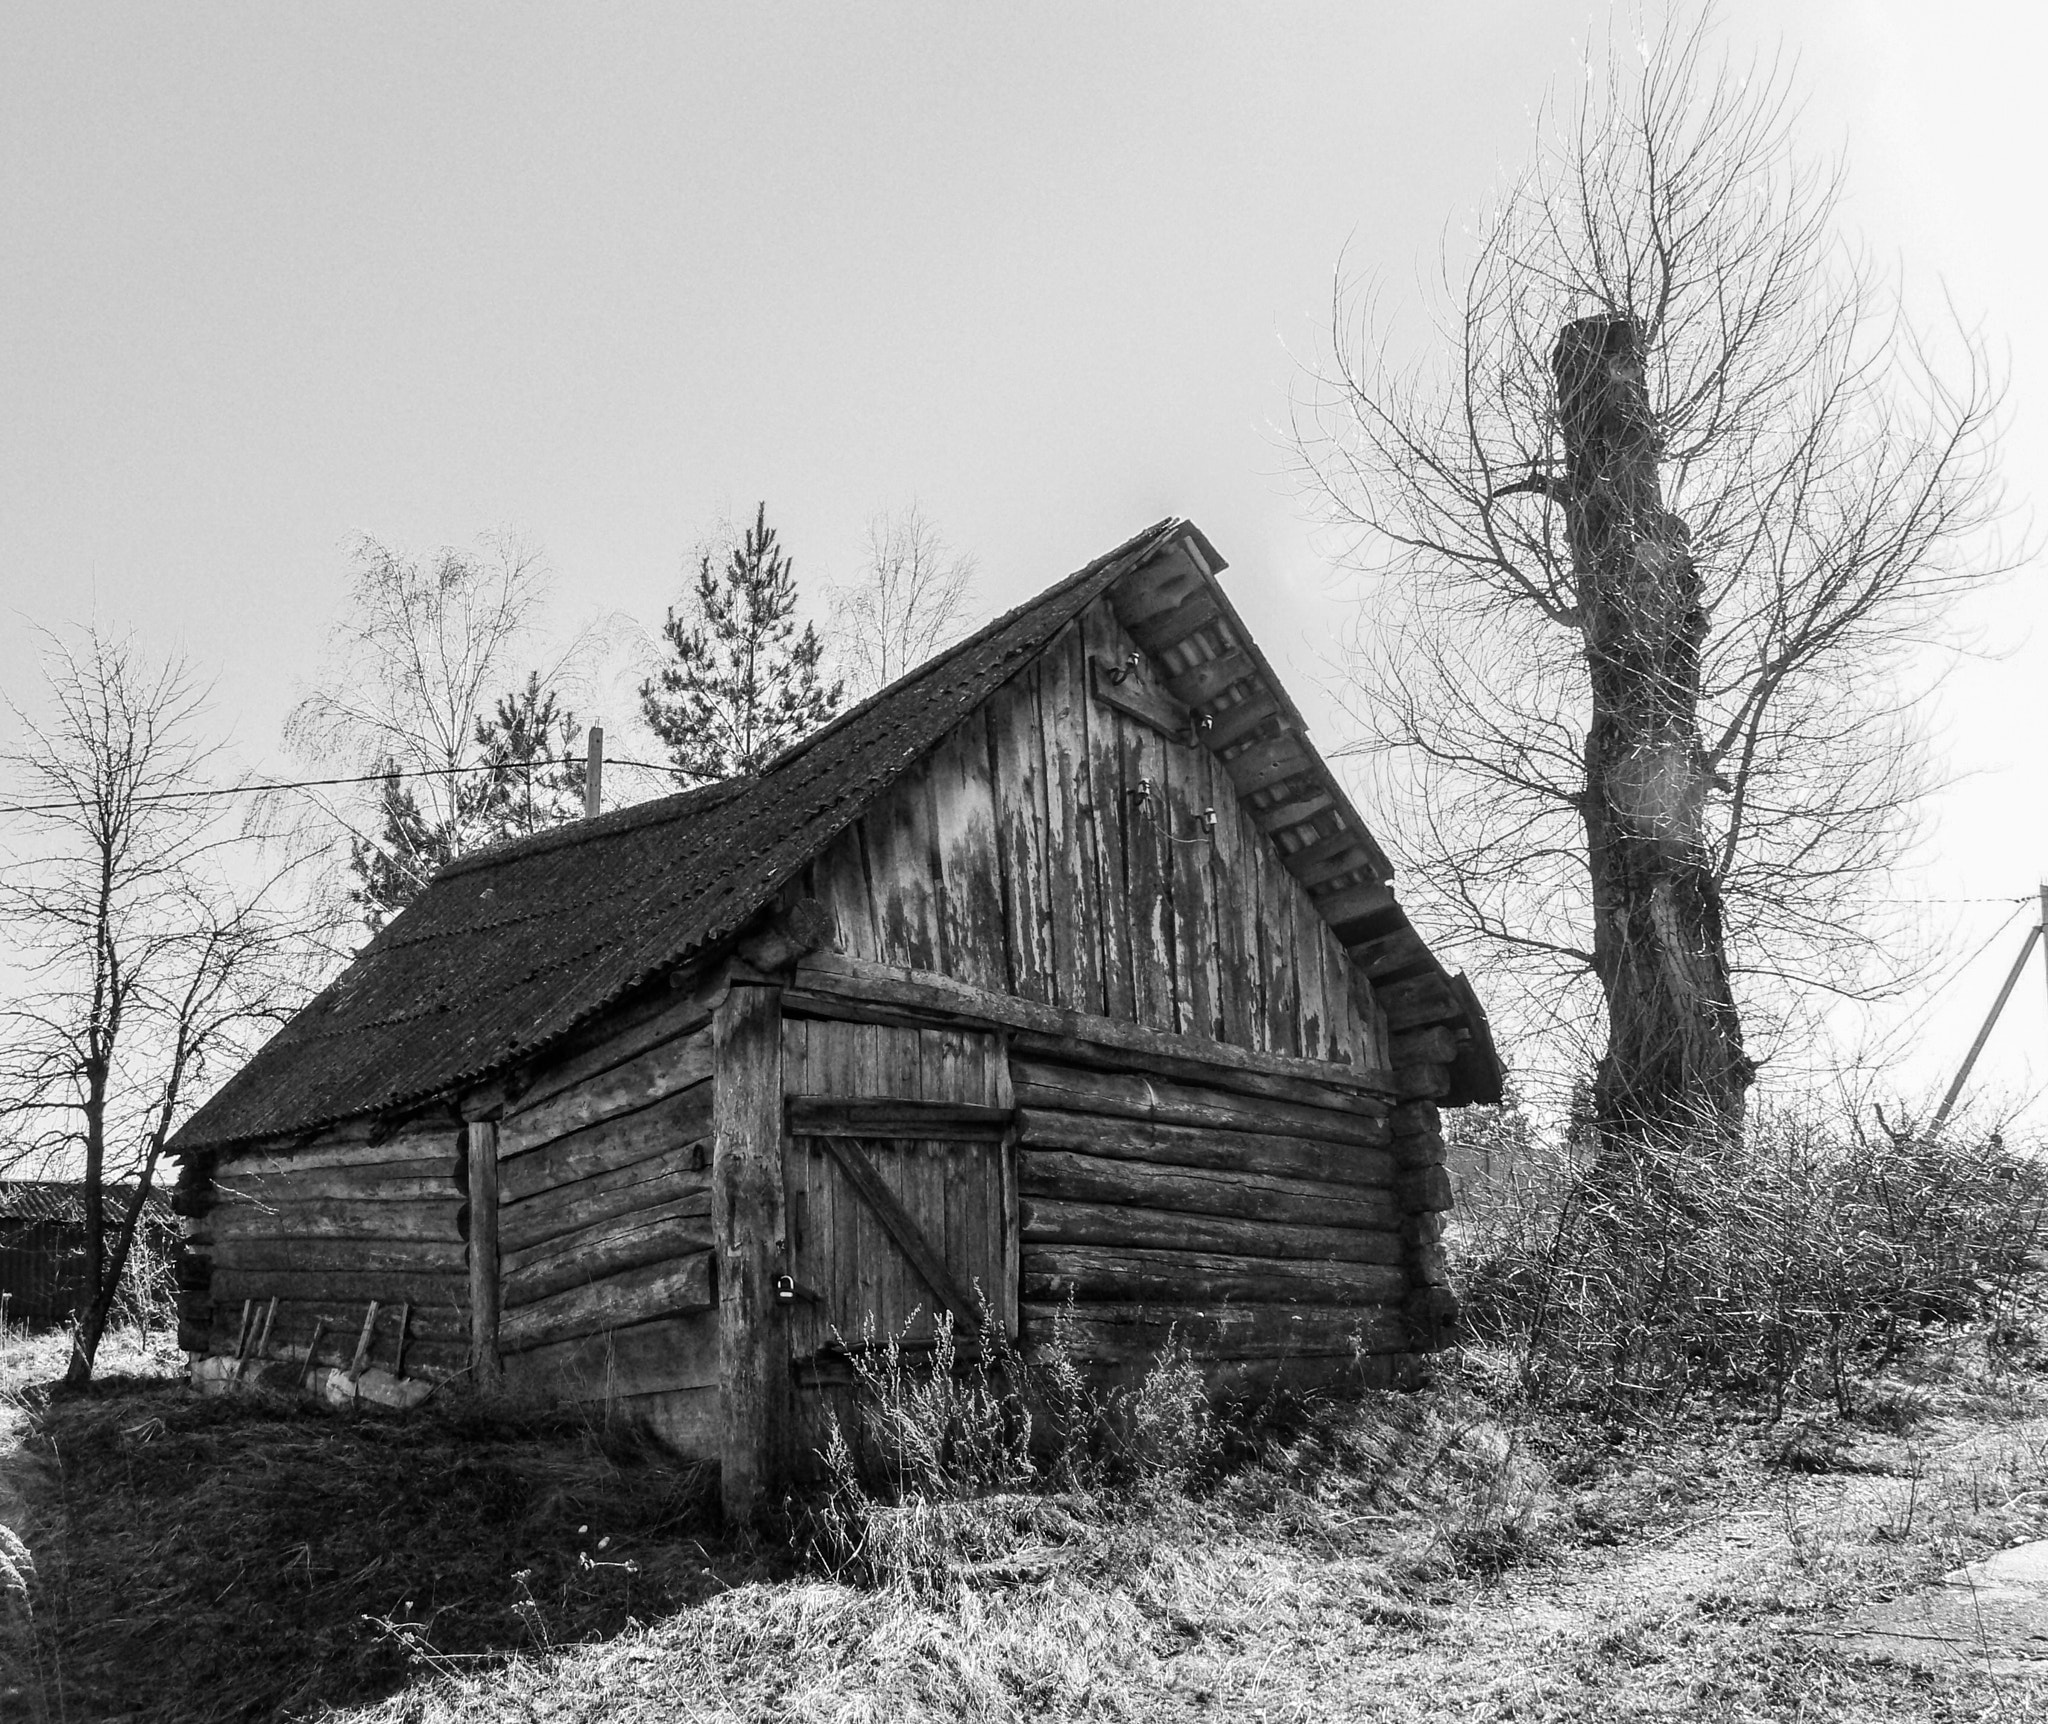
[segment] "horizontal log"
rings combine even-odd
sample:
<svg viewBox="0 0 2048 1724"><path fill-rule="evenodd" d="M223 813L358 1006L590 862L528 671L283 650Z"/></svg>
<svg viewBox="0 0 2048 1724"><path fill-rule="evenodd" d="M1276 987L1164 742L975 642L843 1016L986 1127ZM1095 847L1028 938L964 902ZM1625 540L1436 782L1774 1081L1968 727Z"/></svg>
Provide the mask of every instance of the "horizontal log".
<svg viewBox="0 0 2048 1724"><path fill-rule="evenodd" d="M511 1158L619 1115L647 1110L653 1103L707 1081L712 1073L712 1054L709 1030L705 1029L655 1046L544 1100L522 1103L499 1122L499 1152L501 1160Z"/></svg>
<svg viewBox="0 0 2048 1724"><path fill-rule="evenodd" d="M561 1234L646 1207L709 1190L710 1177L702 1143L679 1146L663 1154L551 1189L501 1207L499 1219L500 1255L517 1252Z"/></svg>
<svg viewBox="0 0 2048 1724"><path fill-rule="evenodd" d="M1447 1170L1440 1166L1425 1166L1403 1175L1397 1184L1403 1207L1412 1212L1444 1212L1454 1208L1454 1196Z"/></svg>
<svg viewBox="0 0 2048 1724"><path fill-rule="evenodd" d="M268 1203L245 1201L219 1204L208 1218L216 1243L236 1238L298 1239L383 1239L460 1240L463 1205L458 1199L432 1202L320 1200L308 1202Z"/></svg>
<svg viewBox="0 0 2048 1724"><path fill-rule="evenodd" d="M1093 1070L1142 1074L1244 1097L1334 1109L1370 1118L1382 1118L1392 1105L1395 1080L1393 1071L1304 1061L1295 1063L1342 1075L1341 1080L1261 1070L1237 1063L1238 1048L1224 1042L1202 1042L1198 1048L1178 1038L1173 1052L1142 1050L1018 1029L1009 1036L1013 1054Z"/></svg>
<svg viewBox="0 0 2048 1724"><path fill-rule="evenodd" d="M639 1211L603 1220L569 1234L500 1258L502 1307L507 1310L630 1269L710 1248L710 1193L705 1191Z"/></svg>
<svg viewBox="0 0 2048 1724"><path fill-rule="evenodd" d="M1021 1203L1020 1238L1025 1245L1090 1245L1215 1254L1296 1263L1340 1262L1397 1265L1404 1261L1405 1249L1392 1215L1383 1229L1304 1226L1113 1204L1078 1202L1048 1198L1026 1198Z"/></svg>
<svg viewBox="0 0 2048 1724"><path fill-rule="evenodd" d="M1445 1253L1440 1245L1419 1243L1409 1246L1407 1261L1413 1278L1419 1287L1450 1287L1452 1279Z"/></svg>
<svg viewBox="0 0 2048 1724"><path fill-rule="evenodd" d="M216 1269L382 1272L462 1273L466 1265L467 1247L459 1241L332 1239L235 1238L218 1241L213 1254Z"/></svg>
<svg viewBox="0 0 2048 1724"><path fill-rule="evenodd" d="M216 1201L299 1202L333 1199L352 1199L366 1201L461 1200L463 1192L456 1178L456 1159L452 1156L428 1161L407 1161L368 1167L308 1170L282 1169L270 1173L223 1176L216 1184Z"/></svg>
<svg viewBox="0 0 2048 1724"><path fill-rule="evenodd" d="M1229 1171L1027 1147L1019 1155L1019 1191L1026 1196L1112 1204L1130 1204L1184 1213L1333 1228L1391 1229L1401 1213L1391 1190L1263 1172Z"/></svg>
<svg viewBox="0 0 2048 1724"><path fill-rule="evenodd" d="M787 1129L793 1135L831 1135L939 1140L953 1138L983 1139L1000 1136L1010 1124L1013 1110L976 1104L888 1099L855 1099L831 1097L791 1096L785 1101Z"/></svg>
<svg viewBox="0 0 2048 1724"><path fill-rule="evenodd" d="M706 1078L634 1112L612 1116L500 1160L500 1201L506 1203L527 1199L541 1191L621 1168L709 1136L713 1085Z"/></svg>
<svg viewBox="0 0 2048 1724"><path fill-rule="evenodd" d="M362 1141L359 1137L330 1142L327 1134L301 1147L283 1146L243 1150L219 1156L212 1167L214 1180L348 1168L373 1168L393 1163L424 1162L452 1167L459 1152L459 1127L439 1126L425 1132L404 1132L377 1142Z"/></svg>
<svg viewBox="0 0 2048 1724"><path fill-rule="evenodd" d="M1383 1112L1391 1073L1246 1049L1209 1041L1193 1044L1181 1037L1100 1016L1069 1011L969 985L932 973L818 952L801 961L784 1007L797 1015L838 1002L860 1002L921 1013L935 1023L981 1028L1000 1026L1013 1029L1013 1048L1042 1036L1052 1040L1033 1044L1048 1053L1071 1045L1118 1050L1126 1068L1148 1068L1241 1089L1250 1074L1299 1079L1313 1088L1288 1095L1266 1088L1254 1092L1289 1099L1314 1098L1319 1105Z"/></svg>
<svg viewBox="0 0 2048 1724"><path fill-rule="evenodd" d="M1389 1124L1397 1138L1424 1132L1440 1133L1442 1126L1441 1112L1433 1102L1417 1101L1400 1104L1389 1116Z"/></svg>
<svg viewBox="0 0 2048 1724"><path fill-rule="evenodd" d="M177 1344L180 1350L190 1353L207 1353L210 1349L210 1330L206 1323L195 1323L187 1320L181 1316L177 1328Z"/></svg>
<svg viewBox="0 0 2048 1724"><path fill-rule="evenodd" d="M1034 1107L1018 1111L1019 1142L1034 1148L1074 1150L1097 1156L1217 1171L1276 1175L1352 1187L1390 1188L1396 1171L1395 1158L1384 1149L1308 1138L1199 1127Z"/></svg>
<svg viewBox="0 0 2048 1724"><path fill-rule="evenodd" d="M1166 1080L1092 1071L1020 1057L1011 1062L1018 1104L1173 1124L1258 1133L1282 1133L1374 1148L1388 1141L1389 1133L1382 1119L1277 1101L1257 1101Z"/></svg>
<svg viewBox="0 0 2048 1724"><path fill-rule="evenodd" d="M1029 1245L1022 1248L1022 1297L1028 1301L1109 1301L1119 1303L1212 1303L1377 1304L1403 1296L1409 1279L1402 1267L1348 1262L1294 1262L1202 1252L1092 1246Z"/></svg>
<svg viewBox="0 0 2048 1724"><path fill-rule="evenodd" d="M633 1269L598 1282L572 1288L504 1313L498 1337L502 1354L649 1320L709 1308L714 1300L712 1255L707 1251Z"/></svg>
<svg viewBox="0 0 2048 1724"><path fill-rule="evenodd" d="M723 964L716 973L681 976L627 1008L603 1014L503 1083L498 1118L534 1109L654 1049L707 1030L716 996L724 990Z"/></svg>
<svg viewBox="0 0 2048 1724"><path fill-rule="evenodd" d="M1386 1016L1390 1032L1398 1034L1431 1024L1464 1020L1464 1006L1448 979L1439 973L1427 973L1406 980L1389 983L1375 989L1375 997Z"/></svg>
<svg viewBox="0 0 2048 1724"><path fill-rule="evenodd" d="M175 1284L180 1291L205 1293L211 1288L212 1260L209 1256L182 1250L178 1255L174 1269Z"/></svg>
<svg viewBox="0 0 2048 1724"><path fill-rule="evenodd" d="M1397 1069L1417 1064L1447 1064L1456 1058L1459 1046L1456 1035L1449 1029L1438 1024L1393 1037L1390 1043L1390 1058Z"/></svg>
<svg viewBox="0 0 2048 1724"><path fill-rule="evenodd" d="M248 1298L329 1301L356 1304L359 1318L362 1305L372 1299L392 1304L467 1306L468 1291L467 1275L392 1271L365 1272L306 1270L249 1269L218 1267L214 1279L213 1295L216 1305Z"/></svg>
<svg viewBox="0 0 2048 1724"><path fill-rule="evenodd" d="M718 1325L716 1312L706 1311L680 1317L663 1318L513 1352L504 1359L507 1385L545 1388L577 1401L715 1386L718 1380Z"/></svg>
<svg viewBox="0 0 2048 1724"><path fill-rule="evenodd" d="M1438 1133L1424 1133L1395 1139L1394 1152L1398 1165L1404 1169L1445 1165L1448 1153L1445 1141Z"/></svg>
<svg viewBox="0 0 2048 1724"><path fill-rule="evenodd" d="M1087 1362L1118 1363L1156 1358L1171 1345L1179 1344L1201 1359L1273 1359L1303 1356L1339 1356L1400 1351L1408 1344L1407 1325L1402 1311L1395 1305L1324 1306L1302 1305L1082 1305L1026 1304L1022 1309L1022 1337L1027 1348L1047 1346L1057 1334L1074 1357Z"/></svg>
<svg viewBox="0 0 2048 1724"><path fill-rule="evenodd" d="M1404 1099L1424 1099L1439 1100L1449 1094L1451 1085L1448 1073L1443 1066L1432 1064L1413 1064L1399 1070L1395 1092Z"/></svg>

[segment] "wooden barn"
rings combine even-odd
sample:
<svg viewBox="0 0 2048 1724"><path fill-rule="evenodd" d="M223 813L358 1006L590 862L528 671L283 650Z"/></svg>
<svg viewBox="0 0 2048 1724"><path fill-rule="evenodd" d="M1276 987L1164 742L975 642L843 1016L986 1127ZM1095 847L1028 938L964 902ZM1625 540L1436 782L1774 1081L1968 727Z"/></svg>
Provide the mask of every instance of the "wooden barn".
<svg viewBox="0 0 2048 1724"><path fill-rule="evenodd" d="M64 1322L91 1305L93 1290L87 1248L88 1192L82 1181L0 1179L0 1318L40 1326ZM139 1221L138 1251L129 1264L130 1286L149 1260L161 1263L176 1247L171 1214L159 1195L149 1194ZM100 1199L103 1231L110 1250L135 1195L133 1183L104 1186Z"/></svg>
<svg viewBox="0 0 2048 1724"><path fill-rule="evenodd" d="M1221 559L1192 524L1160 524L900 679L750 777L627 808L457 860L178 1133L184 1337L202 1384L260 1372L398 1402L453 1374L623 1405L688 1453L718 1458L735 1509L791 1460L811 1407L867 1336L997 1320L1029 1350L1067 1301L1076 1352L1107 1371L1143 1363L1173 1329L1229 1386L1325 1376L1435 1346L1453 1309L1437 1241L1449 1201L1438 1107L1497 1098L1500 1074L1479 1003L1413 933L1389 884L1390 868L1218 583Z"/></svg>

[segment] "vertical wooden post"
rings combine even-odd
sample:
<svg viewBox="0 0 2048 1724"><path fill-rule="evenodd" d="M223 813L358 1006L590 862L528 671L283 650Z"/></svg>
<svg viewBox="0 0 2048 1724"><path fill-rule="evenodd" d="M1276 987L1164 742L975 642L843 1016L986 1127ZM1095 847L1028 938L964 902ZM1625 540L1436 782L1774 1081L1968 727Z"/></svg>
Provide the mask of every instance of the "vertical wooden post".
<svg viewBox="0 0 2048 1724"><path fill-rule="evenodd" d="M492 1121L471 1121L465 1125L470 1221L468 1244L473 1366L476 1383L495 1386L502 1378L498 1347L499 1304L498 1189L497 1124Z"/></svg>
<svg viewBox="0 0 2048 1724"><path fill-rule="evenodd" d="M603 728L593 723L588 730L587 761L585 795L585 818L594 818L602 809Z"/></svg>
<svg viewBox="0 0 2048 1724"><path fill-rule="evenodd" d="M792 1413L788 1324L776 1298L776 1279L782 1268L785 1233L781 992L777 987L737 982L714 1011L712 1217L719 1315L721 1496L727 1518L739 1525L750 1520L786 1465Z"/></svg>

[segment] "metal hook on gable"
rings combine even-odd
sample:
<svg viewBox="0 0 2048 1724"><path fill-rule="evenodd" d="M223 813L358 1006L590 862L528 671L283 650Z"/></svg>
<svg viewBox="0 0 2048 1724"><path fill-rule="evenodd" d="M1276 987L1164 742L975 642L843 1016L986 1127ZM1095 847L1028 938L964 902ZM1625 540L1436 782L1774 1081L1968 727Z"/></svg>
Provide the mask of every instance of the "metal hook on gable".
<svg viewBox="0 0 2048 1724"><path fill-rule="evenodd" d="M1110 680L1114 685L1120 685L1138 671L1141 663L1141 654L1133 649L1126 656L1122 664L1108 675Z"/></svg>

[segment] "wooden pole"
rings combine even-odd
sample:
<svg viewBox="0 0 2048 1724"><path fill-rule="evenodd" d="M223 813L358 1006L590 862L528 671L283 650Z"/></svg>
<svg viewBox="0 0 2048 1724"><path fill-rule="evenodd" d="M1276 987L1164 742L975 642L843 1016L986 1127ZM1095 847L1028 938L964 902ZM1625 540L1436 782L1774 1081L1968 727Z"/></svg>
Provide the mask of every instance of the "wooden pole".
<svg viewBox="0 0 2048 1724"><path fill-rule="evenodd" d="M594 724L589 727L585 797L585 818L594 818L601 810L601 790L603 759L603 728Z"/></svg>
<svg viewBox="0 0 2048 1724"><path fill-rule="evenodd" d="M2021 951L2005 980L1961 1067L1928 1126L1926 1136L1937 1136L1957 1100L2005 1005L2023 973L2036 944L2042 937L2044 924L2038 924L2029 930ZM2048 922L2048 886L2043 886L2043 920Z"/></svg>
<svg viewBox="0 0 2048 1724"><path fill-rule="evenodd" d="M783 1266L785 1229L781 989L736 983L714 1011L712 1217L719 1318L721 1496L726 1515L736 1525L750 1522L785 1468L792 1413L788 1325L776 1298L776 1279Z"/></svg>
<svg viewBox="0 0 2048 1724"><path fill-rule="evenodd" d="M470 1121L465 1128L468 1170L470 1224L468 1241L473 1371L478 1384L496 1386L502 1374L498 1345L500 1294L498 1235L498 1189L497 1124L493 1121Z"/></svg>

